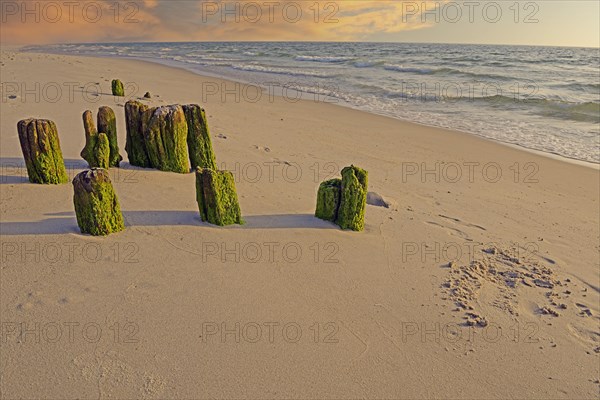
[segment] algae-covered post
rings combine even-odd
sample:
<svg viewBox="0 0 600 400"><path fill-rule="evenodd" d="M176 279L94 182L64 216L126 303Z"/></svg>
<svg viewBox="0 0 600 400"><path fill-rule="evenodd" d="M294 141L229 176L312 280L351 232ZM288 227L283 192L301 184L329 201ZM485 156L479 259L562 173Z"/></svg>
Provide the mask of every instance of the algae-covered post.
<svg viewBox="0 0 600 400"><path fill-rule="evenodd" d="M102 132L106 134L110 147L109 166L114 167L119 167L120 161L122 161L122 157L119 153L117 134L116 118L113 110L107 106L103 106L98 109L97 120L98 132Z"/></svg>
<svg viewBox="0 0 600 400"><path fill-rule="evenodd" d="M144 142L143 126L142 115L150 108L139 101L132 100L125 103L126 133L126 142L125 149L128 155L129 163L132 165L142 167L150 167L150 162L147 155L146 146Z"/></svg>
<svg viewBox="0 0 600 400"><path fill-rule="evenodd" d="M243 224L241 212L235 187L234 177L232 173L228 171L219 171L208 169L196 168L196 183L197 201L201 218L203 221L222 226L234 224Z"/></svg>
<svg viewBox="0 0 600 400"><path fill-rule="evenodd" d="M18 122L17 127L21 147L24 157L30 183L51 184L57 184L69 182L62 154L56 125L54 121L30 118Z"/></svg>
<svg viewBox="0 0 600 400"><path fill-rule="evenodd" d="M80 154L82 158L86 160L90 168L110 168L110 143L108 137L108 135L103 132L99 133L94 124L92 112L90 110L86 110L83 114L83 120L86 143Z"/></svg>
<svg viewBox="0 0 600 400"><path fill-rule="evenodd" d="M96 165L93 167L109 169L110 165L110 143L108 137L104 132L98 133L95 147L94 152L94 156Z"/></svg>
<svg viewBox="0 0 600 400"><path fill-rule="evenodd" d="M199 105L193 104L183 106L187 122L188 129L187 140L189 156L191 166L194 171L197 167L217 170L217 168L215 156L212 147L205 111Z"/></svg>
<svg viewBox="0 0 600 400"><path fill-rule="evenodd" d="M170 106L164 106L149 110L143 113L142 120L144 139L146 149L150 165L153 167L163 171L169 171L181 173L188 173L190 169L188 157L187 142L188 128L183 108L179 105L172 105Z"/></svg>
<svg viewBox="0 0 600 400"><path fill-rule="evenodd" d="M337 224L343 229L350 229L356 231L362 231L364 228L364 218L366 205L366 201L368 189L368 172L355 166L346 167L342 170L341 197L337 220Z"/></svg>
<svg viewBox="0 0 600 400"><path fill-rule="evenodd" d="M368 186L368 174L366 170L353 166L342 169L342 179L332 179L325 181L320 184L317 196L317 202L315 216L321 219L334 222L343 229L350 229L356 231L362 231L364 228L364 217L366 205Z"/></svg>
<svg viewBox="0 0 600 400"><path fill-rule="evenodd" d="M335 222L337 218L340 203L341 183L341 179L331 179L326 181L325 181L320 184L317 196L317 202L315 214L316 217L328 221Z"/></svg>
<svg viewBox="0 0 600 400"><path fill-rule="evenodd" d="M97 164L95 155L95 151L97 139L97 132L96 128L94 124L92 111L87 110L82 114L85 136L85 145L80 154L83 159L87 161L90 167L97 167Z"/></svg>
<svg viewBox="0 0 600 400"><path fill-rule="evenodd" d="M77 220L81 233L87 233L96 236L103 236L112 233L124 230L124 224L118 200L114 191L107 169L94 168L80 173L73 179L74 193L74 205Z"/></svg>
<svg viewBox="0 0 600 400"><path fill-rule="evenodd" d="M118 79L114 79L111 84L112 88L112 92L113 96L117 96L124 97L125 95L124 87L122 82Z"/></svg>
<svg viewBox="0 0 600 400"><path fill-rule="evenodd" d="M197 104L183 105L171 105L151 108L138 101L128 101L125 105L125 110L127 133L127 139L125 149L132 165L155 168L165 171L184 173L189 172L190 166L194 169L199 168L217 169L216 161L211 141L205 111Z"/></svg>

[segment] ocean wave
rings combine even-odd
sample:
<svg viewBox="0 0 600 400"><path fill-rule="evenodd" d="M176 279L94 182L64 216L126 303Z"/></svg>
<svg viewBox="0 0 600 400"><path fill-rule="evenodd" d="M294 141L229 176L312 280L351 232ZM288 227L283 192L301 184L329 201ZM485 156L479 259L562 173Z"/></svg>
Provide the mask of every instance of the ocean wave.
<svg viewBox="0 0 600 400"><path fill-rule="evenodd" d="M600 103L596 102L571 102L545 98L518 98L502 95L498 95L478 97L463 96L455 97L440 93L423 93L418 90L413 92L409 91L391 91L383 89L379 91L380 96L382 95L389 99L400 99L407 102L416 101L416 102L447 103L456 103L460 104L473 103L484 103L486 107L496 108L500 109L527 113L564 120L583 122L590 122L596 124L600 123Z"/></svg>
<svg viewBox="0 0 600 400"><path fill-rule="evenodd" d="M219 66L228 67L233 66L231 62L209 61L188 60L184 63L203 66L207 66L214 67Z"/></svg>
<svg viewBox="0 0 600 400"><path fill-rule="evenodd" d="M555 100L544 98L514 99L516 98L500 95L477 98L473 100L480 100L492 105L517 107L535 114L564 120L569 120L583 122L600 123L600 103L596 102L571 102Z"/></svg>
<svg viewBox="0 0 600 400"><path fill-rule="evenodd" d="M336 56L296 56L295 59L297 61L307 61L327 63L341 63L355 59L350 57Z"/></svg>
<svg viewBox="0 0 600 400"><path fill-rule="evenodd" d="M555 118L584 122L589 122L599 124L600 122L600 103L594 102L573 103L559 102L542 100L535 104L541 108L541 115L548 116Z"/></svg>
<svg viewBox="0 0 600 400"><path fill-rule="evenodd" d="M258 72L275 74L295 76L313 77L322 78L332 77L332 75L320 72L314 71L304 70L296 71L282 68L274 67L270 67L259 65L238 64L230 66L234 69L251 72Z"/></svg>
<svg viewBox="0 0 600 400"><path fill-rule="evenodd" d="M496 81L500 80L501 81L508 81L517 80L517 78L509 76L503 75L484 73L478 73L451 69L447 69L449 70L443 72L453 75L459 75L471 78L478 79L483 79ZM521 82L522 84L525 82Z"/></svg>
<svg viewBox="0 0 600 400"><path fill-rule="evenodd" d="M334 99L347 100L347 96L335 90L335 87L315 86L310 86L298 84L294 83L295 84L287 84L283 86L287 89L290 89L298 92L316 95L319 95L319 97L314 99L319 99L323 100L323 97Z"/></svg>
<svg viewBox="0 0 600 400"><path fill-rule="evenodd" d="M242 60L238 59L227 58L213 57L203 57L198 59L198 61L209 63L227 63L231 64L235 62L239 62Z"/></svg>
<svg viewBox="0 0 600 400"><path fill-rule="evenodd" d="M384 63L384 61L358 61L354 63L354 67L359 68L368 68L377 66L385 64Z"/></svg>
<svg viewBox="0 0 600 400"><path fill-rule="evenodd" d="M234 58L226 57L215 56L208 54L198 54L193 57L203 61L242 61L238 58ZM186 57L188 56L183 56Z"/></svg>
<svg viewBox="0 0 600 400"><path fill-rule="evenodd" d="M566 83L568 84L557 85L554 87L571 90L578 91L590 92L596 94L598 94L600 90L600 84L596 83Z"/></svg>
<svg viewBox="0 0 600 400"><path fill-rule="evenodd" d="M397 72L418 74L419 75L437 75L456 76L460 76L480 79L499 80L506 81L515 79L508 76L473 72L460 70L451 68L429 68L407 67L400 65L389 64L384 66L385 70Z"/></svg>
<svg viewBox="0 0 600 400"><path fill-rule="evenodd" d="M431 74L433 74L435 70L427 68L421 68L405 67L401 65L385 65L384 68L385 70L399 72L413 73L426 75Z"/></svg>

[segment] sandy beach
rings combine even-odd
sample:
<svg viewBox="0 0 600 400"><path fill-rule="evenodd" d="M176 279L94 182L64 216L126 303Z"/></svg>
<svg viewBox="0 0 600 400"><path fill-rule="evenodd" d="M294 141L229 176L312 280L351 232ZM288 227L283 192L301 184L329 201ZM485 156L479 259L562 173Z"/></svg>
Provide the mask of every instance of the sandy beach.
<svg viewBox="0 0 600 400"><path fill-rule="evenodd" d="M464 133L419 125L339 106L320 98L295 101L261 92L252 87L144 61L31 53L3 47L1 55L0 154L1 305L0 390L2 398L128 398L171 399L178 398L595 399L600 393L599 171L597 165L584 165L538 154ZM195 196L194 176L133 167L126 161L124 102L140 98L149 106L196 103L205 108L218 165L234 174L245 225L222 228L201 222ZM70 179L88 166L79 154L85 143L81 113L107 105L115 110L123 163L109 170L123 213L127 230L102 238L80 234L73 210L73 186L29 184L16 129L17 121L30 117L51 119L57 123L61 146ZM368 170L370 198L363 232L349 232L314 217L318 183L339 175L341 168L353 164ZM110 84L115 77L126 83L127 98L112 97Z"/></svg>

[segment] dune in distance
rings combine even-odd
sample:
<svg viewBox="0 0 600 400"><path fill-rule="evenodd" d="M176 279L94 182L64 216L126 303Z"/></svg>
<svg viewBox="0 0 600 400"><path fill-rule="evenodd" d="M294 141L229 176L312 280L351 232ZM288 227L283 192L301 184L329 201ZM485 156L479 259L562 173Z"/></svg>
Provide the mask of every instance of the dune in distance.
<svg viewBox="0 0 600 400"><path fill-rule="evenodd" d="M497 78L466 76L459 72L365 60L359 44L353 53L310 56L297 44L279 43L271 59L269 44L211 44L195 49L210 65L197 66L194 57L173 59L196 44L128 44L127 57L118 55L121 44L85 44L51 47L2 45L0 61L2 87L0 118L0 324L0 397L53 399L356 398L415 399L596 399L600 390L599 170L595 100L588 90L579 108L530 101L523 104L418 100L396 103L372 89L386 80L409 76L460 82ZM54 122L66 178L45 160L37 167L58 176L56 184L32 183L20 135L51 135L52 125L29 125L28 119ZM173 58L152 59L156 47ZM51 154L43 143L31 157Z"/></svg>

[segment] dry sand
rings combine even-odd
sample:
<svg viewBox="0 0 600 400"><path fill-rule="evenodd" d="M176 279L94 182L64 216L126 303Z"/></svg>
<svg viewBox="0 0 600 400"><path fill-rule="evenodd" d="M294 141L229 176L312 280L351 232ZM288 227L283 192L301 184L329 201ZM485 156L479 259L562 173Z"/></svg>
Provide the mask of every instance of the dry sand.
<svg viewBox="0 0 600 400"><path fill-rule="evenodd" d="M235 84L177 69L139 61L21 53L4 49L1 58L1 237L2 253L0 318L2 325L0 372L2 398L427 398L518 399L598 398L600 389L599 176L598 169L549 158L461 133L416 125L316 101L293 102L279 97L249 101L252 92L238 86L241 100L206 94L209 87ZM154 97L147 104L198 103L206 108L218 164L235 171L245 226L220 228L201 223L195 201L194 176L134 168L125 162L111 173L127 225L126 231L102 239L79 234L74 215L71 184L48 186L28 184L16 130L16 121L29 117L50 118L57 123L64 157L71 177L86 166L78 155L84 144L82 111L108 104L117 112L120 147L125 148L124 101L110 96L110 80L116 78L137 84L137 97L149 90ZM346 232L313 217L317 184L352 163L369 170L372 205L367 206L365 233ZM25 85L11 100L14 83ZM99 97L93 94L95 82L102 88ZM55 102L56 86L63 88Z"/></svg>

